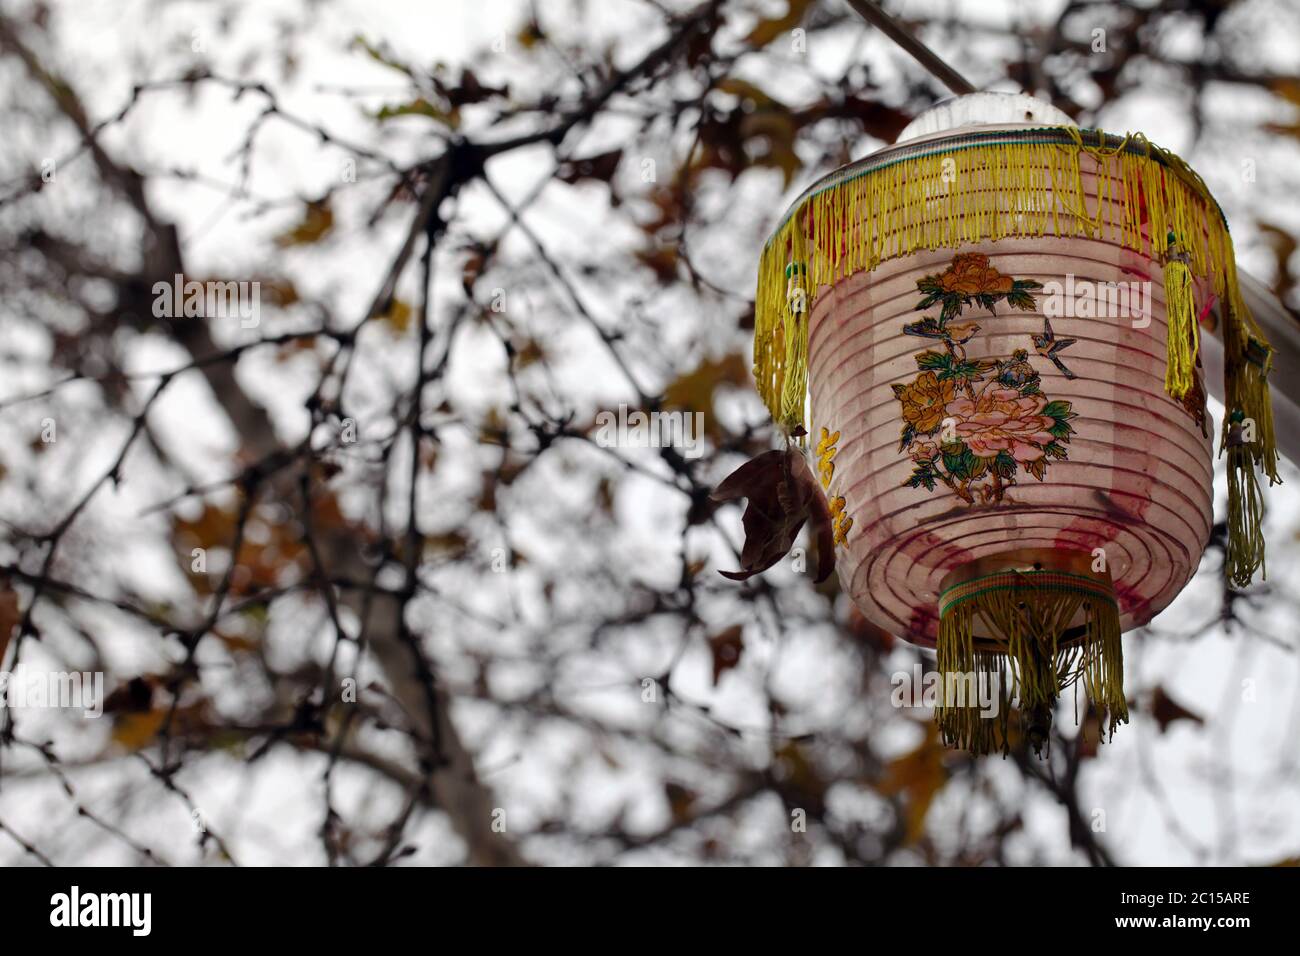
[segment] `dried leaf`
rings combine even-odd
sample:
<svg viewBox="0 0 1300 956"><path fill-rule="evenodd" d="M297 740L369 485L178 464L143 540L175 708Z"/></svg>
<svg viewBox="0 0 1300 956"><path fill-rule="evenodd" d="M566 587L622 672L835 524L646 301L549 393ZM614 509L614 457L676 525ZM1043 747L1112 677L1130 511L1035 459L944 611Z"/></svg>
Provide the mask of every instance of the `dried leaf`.
<svg viewBox="0 0 1300 956"><path fill-rule="evenodd" d="M812 760L798 740L789 739L773 752L771 773L787 803L800 806L816 819L825 813L825 798L830 784L823 778Z"/></svg>
<svg viewBox="0 0 1300 956"><path fill-rule="evenodd" d="M913 844L919 841L924 833L925 818L933 799L948 779L948 773L944 764L945 748L939 740L934 723L927 725L927 736L916 749L886 764L884 775L877 788L880 793L889 796L901 796L905 799L904 830L906 843Z"/></svg>
<svg viewBox="0 0 1300 956"><path fill-rule="evenodd" d="M623 152L622 148L578 159L566 160L560 164L556 177L562 181L571 184L587 179L609 183L617 171Z"/></svg>
<svg viewBox="0 0 1300 956"><path fill-rule="evenodd" d="M662 404L665 409L678 409L689 412L700 412L704 414L704 433L717 444L723 438L721 425L714 411L714 393L722 385L742 387L749 385L749 366L739 354L730 354L718 360L705 359L694 370L679 377L664 389Z"/></svg>
<svg viewBox="0 0 1300 956"><path fill-rule="evenodd" d="M421 97L407 103L383 106L375 115L375 119L381 122L404 116L422 116L427 117L454 129L458 127L460 122L459 110L454 107L447 107L431 102L427 98Z"/></svg>
<svg viewBox="0 0 1300 956"><path fill-rule="evenodd" d="M734 625L710 637L709 644L712 655L713 675L713 686L717 686L723 673L736 667L739 663L744 649L742 625Z"/></svg>
<svg viewBox="0 0 1300 956"><path fill-rule="evenodd" d="M1151 714L1158 724L1162 733L1166 730L1169 724L1179 720L1187 720L1197 724L1204 724L1203 718L1182 706L1166 693L1163 687L1157 686L1154 691L1150 710Z"/></svg>
<svg viewBox="0 0 1300 956"><path fill-rule="evenodd" d="M18 595L7 582L0 584L0 665L4 662L7 647L15 631L21 620L21 613L19 607Z"/></svg>
<svg viewBox="0 0 1300 956"><path fill-rule="evenodd" d="M710 497L718 502L747 497L748 503L742 519L746 537L741 556L741 572L719 572L731 580L744 580L773 566L789 552L805 522L811 518L817 553L818 583L829 576L835 565L832 519L825 497L801 451L793 446L783 451L768 451L743 465L724 480Z"/></svg>
<svg viewBox="0 0 1300 956"><path fill-rule="evenodd" d="M372 60L409 77L415 78L415 71L411 66L397 59L384 44L376 45L359 35L352 40L353 45L363 50Z"/></svg>
<svg viewBox="0 0 1300 956"><path fill-rule="evenodd" d="M482 83L470 69L466 68L462 70L460 85L449 88L445 88L440 85L440 90L446 97L453 107L480 103L493 98L508 96L508 89L489 86Z"/></svg>
<svg viewBox="0 0 1300 956"><path fill-rule="evenodd" d="M397 335L403 335L410 329L413 310L409 304L399 298L393 298L389 304L388 309L378 318L383 322Z"/></svg>
<svg viewBox="0 0 1300 956"><path fill-rule="evenodd" d="M779 18L762 20L751 32L746 39L747 43L756 48L764 47L800 24L812 0L788 0L787 13Z"/></svg>
<svg viewBox="0 0 1300 956"><path fill-rule="evenodd" d="M330 232L333 226L333 213L327 202L319 201L307 204L303 218L298 225L277 237L276 244L282 248L313 243L317 242Z"/></svg>
<svg viewBox="0 0 1300 956"><path fill-rule="evenodd" d="M1272 292L1284 301L1289 297L1291 290L1296 284L1296 278L1290 267L1290 261L1297 248L1297 239L1286 230L1270 223L1260 222L1258 226L1259 231L1266 237L1274 252L1276 273Z"/></svg>
<svg viewBox="0 0 1300 956"><path fill-rule="evenodd" d="M687 788L670 781L665 783L665 793L673 821L678 824L688 822L692 817L692 809L698 795Z"/></svg>

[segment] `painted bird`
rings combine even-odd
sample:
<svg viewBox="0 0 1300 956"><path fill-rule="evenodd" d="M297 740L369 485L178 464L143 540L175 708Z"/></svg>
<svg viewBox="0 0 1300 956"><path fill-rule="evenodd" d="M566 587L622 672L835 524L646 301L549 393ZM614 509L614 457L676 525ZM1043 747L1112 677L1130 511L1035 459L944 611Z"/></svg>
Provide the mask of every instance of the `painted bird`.
<svg viewBox="0 0 1300 956"><path fill-rule="evenodd" d="M946 330L951 341L958 344L964 344L980 331L981 326L973 321L947 323Z"/></svg>
<svg viewBox="0 0 1300 956"><path fill-rule="evenodd" d="M1057 339L1052 330L1049 319L1044 316L1044 334L1033 336L1033 341L1037 352L1052 362L1067 379L1074 379L1078 376L1065 366L1057 354L1077 342L1077 339Z"/></svg>
<svg viewBox="0 0 1300 956"><path fill-rule="evenodd" d="M905 324L903 330L905 334L921 337L937 339L944 339L946 332L933 317L926 317L919 321Z"/></svg>

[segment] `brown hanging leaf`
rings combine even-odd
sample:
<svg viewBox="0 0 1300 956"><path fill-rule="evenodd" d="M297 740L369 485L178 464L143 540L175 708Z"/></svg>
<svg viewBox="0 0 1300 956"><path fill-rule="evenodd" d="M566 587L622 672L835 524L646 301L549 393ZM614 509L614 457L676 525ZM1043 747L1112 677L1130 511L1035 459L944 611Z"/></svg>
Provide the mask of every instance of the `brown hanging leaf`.
<svg viewBox="0 0 1300 956"><path fill-rule="evenodd" d="M0 664L3 663L7 647L21 619L18 596L7 581L0 583Z"/></svg>
<svg viewBox="0 0 1300 956"><path fill-rule="evenodd" d="M1204 721L1202 717L1185 708L1166 693L1162 687L1157 686L1154 692L1150 709L1151 714L1158 724L1162 733L1166 730L1169 724L1179 720L1188 720L1199 725L1203 725Z"/></svg>
<svg viewBox="0 0 1300 956"><path fill-rule="evenodd" d="M449 87L434 79L440 90L452 106L457 108L466 105L481 103L490 99L508 96L508 87L493 87L482 82L478 78L470 69L466 68L462 70L460 85Z"/></svg>
<svg viewBox="0 0 1300 956"><path fill-rule="evenodd" d="M735 625L710 637L709 642L712 655L713 673L713 686L717 686L722 674L738 665L744 649L742 625Z"/></svg>
<svg viewBox="0 0 1300 956"><path fill-rule="evenodd" d="M574 184L582 180L593 180L609 183L617 171L623 152L622 148L606 152L561 162L555 177L568 184Z"/></svg>
<svg viewBox="0 0 1300 956"><path fill-rule="evenodd" d="M692 817L692 810L698 795L689 789L674 782L665 782L665 793L669 806L673 821L680 824L690 821Z"/></svg>
<svg viewBox="0 0 1300 956"><path fill-rule="evenodd" d="M822 777L810 756L798 740L790 739L774 750L771 768L771 773L778 791L789 806L802 807L814 820L822 817L825 811L825 798L829 788L828 782Z"/></svg>
<svg viewBox="0 0 1300 956"><path fill-rule="evenodd" d="M530 49L540 41L546 39L546 35L535 19L530 19L520 30L516 35L515 40L525 49Z"/></svg>
<svg viewBox="0 0 1300 956"><path fill-rule="evenodd" d="M1286 100L1294 106L1300 107L1300 78L1294 77L1282 77L1272 81L1271 85L1274 93ZM1300 138L1300 124L1294 123L1287 124L1267 123L1262 127L1267 131L1276 135Z"/></svg>
<svg viewBox="0 0 1300 956"><path fill-rule="evenodd" d="M720 571L722 575L733 580L744 580L773 566L789 552L805 522L811 519L817 554L818 582L826 579L834 568L835 560L832 522L827 502L803 454L798 448L791 447L783 451L776 450L763 453L743 465L721 482L710 497L718 502L747 498L748 503L742 519L746 537L741 556L742 569L738 572Z"/></svg>
<svg viewBox="0 0 1300 956"><path fill-rule="evenodd" d="M1268 241L1274 253L1276 268L1276 277L1273 284L1273 292L1284 301L1289 297L1291 290L1296 284L1296 278L1290 267L1290 261L1297 248L1297 239L1288 231L1271 223L1259 222L1258 228Z"/></svg>

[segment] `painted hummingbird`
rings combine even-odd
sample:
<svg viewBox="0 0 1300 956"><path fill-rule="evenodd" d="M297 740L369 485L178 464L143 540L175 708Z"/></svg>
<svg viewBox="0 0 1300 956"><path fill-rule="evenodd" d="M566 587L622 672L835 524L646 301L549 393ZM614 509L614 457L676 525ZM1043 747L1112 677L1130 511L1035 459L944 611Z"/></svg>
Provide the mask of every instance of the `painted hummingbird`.
<svg viewBox="0 0 1300 956"><path fill-rule="evenodd" d="M1067 379L1074 379L1078 376L1064 365L1057 354L1075 343L1077 339L1057 339L1050 325L1050 320L1044 315L1044 332L1040 335L1033 335L1033 341L1037 352L1052 362Z"/></svg>

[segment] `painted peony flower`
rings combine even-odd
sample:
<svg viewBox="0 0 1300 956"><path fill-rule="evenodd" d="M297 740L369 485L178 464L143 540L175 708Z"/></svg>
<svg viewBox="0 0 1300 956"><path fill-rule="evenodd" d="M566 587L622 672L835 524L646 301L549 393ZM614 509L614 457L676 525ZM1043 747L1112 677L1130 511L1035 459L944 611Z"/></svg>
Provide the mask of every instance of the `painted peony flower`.
<svg viewBox="0 0 1300 956"><path fill-rule="evenodd" d="M1042 395L1023 396L1014 389L995 386L986 389L973 400L964 397L950 403L947 413L956 419L956 433L976 457L992 458L1000 451L1007 451L1020 463L1036 461L1044 456L1043 447L1054 439L1049 430L1054 423L1052 418L1041 414L1048 400Z"/></svg>
<svg viewBox="0 0 1300 956"><path fill-rule="evenodd" d="M913 460L919 463L931 461L938 456L940 449L936 443L926 440L921 440L916 443L912 450L911 456Z"/></svg>
<svg viewBox="0 0 1300 956"><path fill-rule="evenodd" d="M1002 274L995 268L991 267L987 255L974 253L956 255L949 269L939 276L939 283L945 292L967 295L990 294L1005 294L1011 292L1013 287L1013 278Z"/></svg>
<svg viewBox="0 0 1300 956"><path fill-rule="evenodd" d="M953 382L949 380L940 381L933 371L924 371L914 381L904 386L894 386L896 394L902 405L903 418L920 434L932 432L939 427L945 416L945 406L954 399L956 393Z"/></svg>

